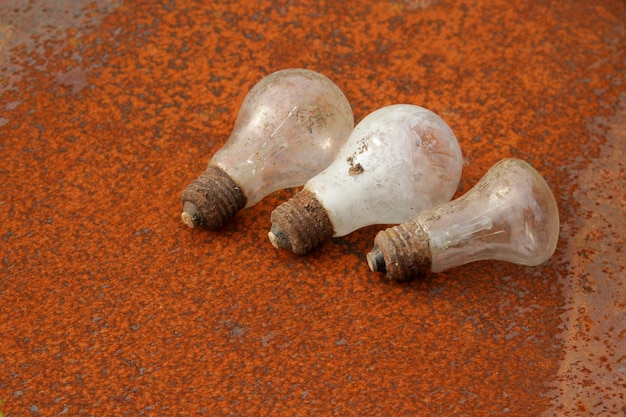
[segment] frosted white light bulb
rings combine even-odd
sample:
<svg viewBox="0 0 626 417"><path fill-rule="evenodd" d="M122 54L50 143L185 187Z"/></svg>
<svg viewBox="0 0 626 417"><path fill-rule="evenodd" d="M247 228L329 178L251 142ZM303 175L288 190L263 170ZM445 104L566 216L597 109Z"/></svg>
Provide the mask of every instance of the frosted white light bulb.
<svg viewBox="0 0 626 417"><path fill-rule="evenodd" d="M394 280L405 280L428 271L437 272L478 260L493 259L531 266L541 264L551 257L556 247L559 233L559 216L556 201L544 178L527 162L517 159L505 159L493 166L477 184L462 197L419 214L407 222L380 232L376 236L373 249L367 256L368 263L372 271L386 272L388 278Z"/></svg>
<svg viewBox="0 0 626 417"><path fill-rule="evenodd" d="M354 129L334 161L322 172L308 181L302 191L272 212L272 227L268 237L275 247L287 249L302 255L328 237L345 235L357 229L374 224L402 223L421 211L450 200L458 187L462 166L462 155L457 139L447 124L436 114L422 107L406 104L400 104L382 108L368 115Z"/></svg>
<svg viewBox="0 0 626 417"><path fill-rule="evenodd" d="M211 159L205 172L182 192L183 210L180 218L190 227L201 226L213 230L220 228L237 210L254 205L265 196L274 191L303 184L330 164L354 127L354 121L351 106L342 91L328 78L314 71L303 69L286 69L270 74L261 80L252 88L243 101L230 138Z"/></svg>

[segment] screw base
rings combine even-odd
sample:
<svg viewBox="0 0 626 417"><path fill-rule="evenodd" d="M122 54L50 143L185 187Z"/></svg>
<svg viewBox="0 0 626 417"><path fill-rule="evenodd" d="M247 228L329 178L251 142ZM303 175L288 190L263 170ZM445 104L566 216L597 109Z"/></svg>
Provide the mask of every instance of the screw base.
<svg viewBox="0 0 626 417"><path fill-rule="evenodd" d="M271 214L272 227L268 235L271 244L278 249L286 249L298 254L304 254L325 240L333 236L334 230L325 209L317 199L313 193L308 190L304 189L295 196L275 209Z"/></svg>
<svg viewBox="0 0 626 417"><path fill-rule="evenodd" d="M233 181L229 175L220 168L215 166L209 166L199 177L186 187L182 194L183 210L180 217L186 225L193 228L199 226L212 230L217 230L239 210L245 207L246 198L239 186Z"/></svg>
<svg viewBox="0 0 626 417"><path fill-rule="evenodd" d="M400 225L379 232L374 241L374 247L366 256L371 271L385 273L388 280L405 281L430 271L431 263L428 235L418 223L409 221Z"/></svg>

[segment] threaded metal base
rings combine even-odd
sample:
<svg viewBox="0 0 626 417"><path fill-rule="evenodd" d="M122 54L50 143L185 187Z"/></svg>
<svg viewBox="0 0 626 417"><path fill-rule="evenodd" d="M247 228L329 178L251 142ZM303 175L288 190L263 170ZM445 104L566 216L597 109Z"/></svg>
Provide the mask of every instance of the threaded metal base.
<svg viewBox="0 0 626 417"><path fill-rule="evenodd" d="M325 209L312 192L304 189L295 196L275 209L271 214L272 227L268 235L271 242L275 247L289 250L297 254L304 254L325 240L333 236L334 230Z"/></svg>
<svg viewBox="0 0 626 417"><path fill-rule="evenodd" d="M386 277L390 280L403 281L407 280L430 271L431 263L428 235L418 223L409 221L400 225L379 232L374 241L374 247L367 255L368 264L371 270L386 273Z"/></svg>
<svg viewBox="0 0 626 417"><path fill-rule="evenodd" d="M199 177L186 187L182 194L183 210L181 217L184 223L190 227L200 226L210 230L217 230L239 210L245 207L246 198L242 191L226 172L216 166L209 166Z"/></svg>

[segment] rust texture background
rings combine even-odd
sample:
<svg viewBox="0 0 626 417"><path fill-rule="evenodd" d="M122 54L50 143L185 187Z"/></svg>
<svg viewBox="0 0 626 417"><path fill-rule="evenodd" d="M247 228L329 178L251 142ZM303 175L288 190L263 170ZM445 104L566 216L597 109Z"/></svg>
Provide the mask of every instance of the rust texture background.
<svg viewBox="0 0 626 417"><path fill-rule="evenodd" d="M626 4L622 0L572 1L473 0L294 1L38 1L0 1L0 412L7 416L52 415L236 415L549 416L626 415L625 175L626 131ZM459 137L466 163L458 196L465 192L497 161L508 156L526 159L546 177L559 203L562 227L558 250L549 262L533 268L488 261L472 264L406 284L389 284L370 272L364 259L379 225L330 241L303 258L273 248L267 240L270 211L296 191L284 190L241 212L220 233L188 229L180 220L180 191L203 170L210 156L227 140L243 96L263 75L287 67L306 67L323 73L339 84L352 104L357 122L379 106L411 102L439 113Z"/></svg>

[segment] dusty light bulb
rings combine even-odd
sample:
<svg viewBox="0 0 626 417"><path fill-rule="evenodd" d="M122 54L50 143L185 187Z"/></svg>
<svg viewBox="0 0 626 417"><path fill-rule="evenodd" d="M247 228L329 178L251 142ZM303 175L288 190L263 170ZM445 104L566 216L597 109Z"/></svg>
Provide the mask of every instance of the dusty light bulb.
<svg viewBox="0 0 626 417"><path fill-rule="evenodd" d="M272 227L268 235L271 242L276 248L284 248L298 254L302 254L331 236L342 236L367 225L398 223L408 220L418 212L450 200L458 187L462 166L462 155L457 139L447 124L436 114L422 107L406 104L399 104L382 108L368 115L354 129L334 161L322 172L308 181L301 192L274 210L271 215Z"/></svg>
<svg viewBox="0 0 626 417"><path fill-rule="evenodd" d="M251 206L273 191L303 184L330 164L354 127L354 121L351 106L339 87L322 74L307 69L286 69L271 74L263 78L252 88L243 101L230 138L211 159L206 170L182 192L183 211L180 218L190 227L201 226L211 230L219 228L240 209Z"/></svg>
<svg viewBox="0 0 626 417"><path fill-rule="evenodd" d="M559 217L556 201L544 178L527 162L517 159L505 159L494 165L476 185L460 198L420 213L409 221L378 233L374 241L374 249L366 256L371 271L386 272L387 279L396 280L405 280L428 271L437 272L478 260L493 259L531 266L541 264L551 257L556 247L559 233Z"/></svg>

